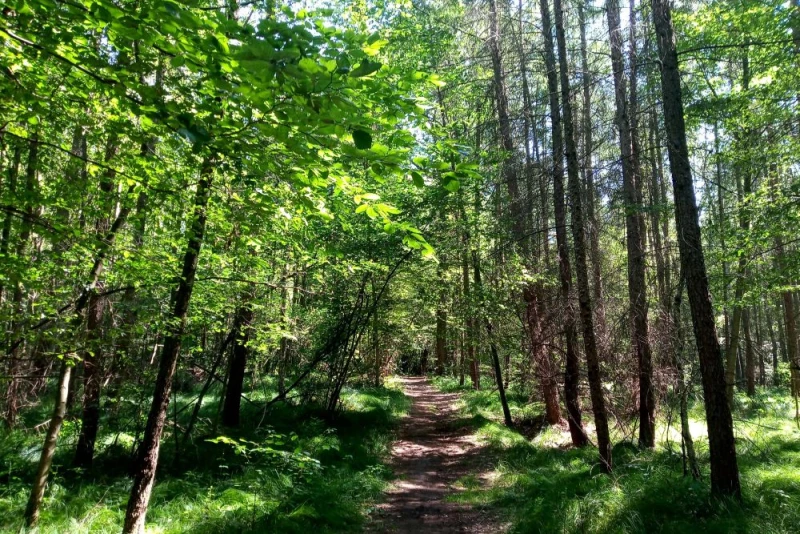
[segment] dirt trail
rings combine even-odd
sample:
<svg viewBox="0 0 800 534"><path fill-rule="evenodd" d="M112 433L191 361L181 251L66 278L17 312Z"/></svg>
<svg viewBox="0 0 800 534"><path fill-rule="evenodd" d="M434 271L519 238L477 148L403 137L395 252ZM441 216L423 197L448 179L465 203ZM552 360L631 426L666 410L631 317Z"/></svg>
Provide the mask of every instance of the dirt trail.
<svg viewBox="0 0 800 534"><path fill-rule="evenodd" d="M368 531L373 533L412 534L435 533L498 533L504 530L495 517L483 510L467 505L448 502L447 497L459 491L453 484L465 476L472 475L480 483L484 483L489 460L466 422L459 419L455 404L459 395L442 393L433 388L424 377L402 378L405 393L413 400L409 413L402 421L399 438L393 445L391 464L398 478L387 493L386 501L375 511Z"/></svg>

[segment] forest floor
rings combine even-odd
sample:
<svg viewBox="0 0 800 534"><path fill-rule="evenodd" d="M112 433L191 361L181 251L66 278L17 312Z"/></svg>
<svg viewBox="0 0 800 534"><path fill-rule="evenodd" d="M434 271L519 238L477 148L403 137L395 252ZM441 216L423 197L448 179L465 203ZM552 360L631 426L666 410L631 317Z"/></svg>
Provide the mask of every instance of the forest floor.
<svg viewBox="0 0 800 534"><path fill-rule="evenodd" d="M390 464L397 479L388 491L385 502L379 505L373 514L373 521L368 530L376 533L417 534L422 532L451 533L496 533L505 530L495 514L478 505L455 502L454 496L465 489L464 480L479 485L488 485L491 474L490 464L485 447L480 444L473 426L460 415L457 403L460 394L441 392L424 377L406 377L398 380L411 403L409 413L400 421L399 438L392 447Z"/></svg>

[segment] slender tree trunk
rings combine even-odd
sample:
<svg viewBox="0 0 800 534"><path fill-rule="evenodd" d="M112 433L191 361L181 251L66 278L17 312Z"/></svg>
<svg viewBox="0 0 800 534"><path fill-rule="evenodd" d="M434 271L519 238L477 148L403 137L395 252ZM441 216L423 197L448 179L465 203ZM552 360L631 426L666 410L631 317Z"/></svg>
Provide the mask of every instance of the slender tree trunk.
<svg viewBox="0 0 800 534"><path fill-rule="evenodd" d="M586 32L587 23L585 19L584 5L588 0L582 0L577 3L578 20L580 32L581 71L583 104L582 113L582 124L584 148L583 159L583 170L586 193L588 233L589 235L593 285L593 297L596 304L595 313L597 320L597 330L603 344L605 337L605 314L602 296L603 292L601 271L602 265L599 246L599 227L596 212L596 187L594 181L594 170L592 160L594 148L592 132L591 103L591 92L592 78L589 71Z"/></svg>
<svg viewBox="0 0 800 534"><path fill-rule="evenodd" d="M700 363L708 427L711 470L711 487L713 493L740 497L741 493L731 413L725 393L725 378L716 331L706 269L685 129L676 43L668 0L652 0L652 10L658 45L661 75L662 97L675 202L676 221L682 268L685 274L694 332Z"/></svg>
<svg viewBox="0 0 800 534"><path fill-rule="evenodd" d="M19 372L19 359L24 347L24 339L22 335L25 291L22 283L18 281L15 286L11 304L12 317L11 332L12 339L17 339L10 347L8 355L9 367L9 381L6 393L6 425L11 429L16 423L20 402L19 395L19 381L16 376ZM19 207L24 209L24 217L21 224L15 253L16 259L22 259L26 252L31 238L31 227L36 210L34 197L37 193L37 176L39 165L39 140L38 133L33 133L28 145L28 157L25 178L25 197Z"/></svg>
<svg viewBox="0 0 800 534"><path fill-rule="evenodd" d="M83 373L84 393L81 428L73 464L80 468L91 468L94 456L96 439L99 426L102 379L102 368L106 352L102 339L102 324L108 298L98 294L98 289L101 293L104 285L99 280L87 301L87 345L90 350L85 352L83 360ZM95 224L95 234L99 240L106 239L109 230L113 206L112 195L115 172L107 171L102 176L100 185L101 197L99 204L101 213ZM118 150L116 135L111 135L107 143L104 161L108 163L112 161Z"/></svg>
<svg viewBox="0 0 800 534"><path fill-rule="evenodd" d="M754 312L755 344L759 367L758 376L758 384L762 387L766 387L766 380L765 359L763 347L764 340L762 334L762 324L761 319L763 312L761 305L761 303L753 308Z"/></svg>
<svg viewBox="0 0 800 534"><path fill-rule="evenodd" d="M674 349L673 354L678 375L677 382L680 406L681 435L690 473L695 480L700 479L700 472L690 428L688 413L688 398L691 388L691 379L687 382L683 363L684 355L684 336L680 309L685 283L685 276L681 275L678 288L675 294L672 310L672 324ZM688 470L684 464L684 476Z"/></svg>
<svg viewBox="0 0 800 534"><path fill-rule="evenodd" d="M607 472L612 471L612 453L597 345L594 328L594 318L588 276L585 225L582 207L578 160L574 135L565 34L561 0L554 0L555 24L560 70L561 93L564 118L564 135L570 198L572 209L572 233L575 246L576 274L581 321L583 328L584 349L586 357L590 392L602 469Z"/></svg>
<svg viewBox="0 0 800 534"><path fill-rule="evenodd" d="M640 447L653 448L655 440L655 394L652 382L652 359L648 330L644 246L642 230L644 225L639 201L641 174L638 167L638 157L633 125L633 118L635 95L635 47L632 43L631 61L633 73L631 79L631 106L629 107L624 70L619 0L608 0L606 4L609 31L616 106L616 121L619 132L623 179L623 196L625 200L626 238L628 267L628 286L632 343L638 363L639 377L639 443Z"/></svg>
<svg viewBox="0 0 800 534"><path fill-rule="evenodd" d="M547 0L540 0L545 60L552 132L554 218L555 216L557 251L559 267L560 293L564 316L563 321L566 347L564 389L571 439L574 446L581 447L588 443L588 438L583 427L579 396L580 367L577 349L577 330L574 310L571 299L572 278L567 230L563 163L564 151L559 100L558 73L555 58L549 5Z"/></svg>
<svg viewBox="0 0 800 534"><path fill-rule="evenodd" d="M26 525L30 528L35 526L39 517L41 503L44 495L47 479L54 455L59 433L65 417L67 398L72 367L71 363L66 359L61 362L54 408L44 443L29 500L26 507L25 516Z"/></svg>
<svg viewBox="0 0 800 534"><path fill-rule="evenodd" d="M745 369L746 391L748 396L755 396L755 356L753 344L751 336L751 310L747 308L744 312L743 323L743 327L745 339Z"/></svg>
<svg viewBox="0 0 800 534"><path fill-rule="evenodd" d="M772 364L772 385L777 387L780 383L778 374L779 354L778 345L774 329L773 311L769 299L765 304L765 310L766 326L771 344Z"/></svg>
<svg viewBox="0 0 800 534"><path fill-rule="evenodd" d="M17 185L22 152L21 144L17 143L14 147L12 159L7 171L7 180L5 194L9 200L16 203ZM6 257L8 253L10 245L13 216L12 212L7 212L3 222L2 231L0 235L0 256ZM6 298L5 287L0 279L0 303L4 302Z"/></svg>
<svg viewBox="0 0 800 534"><path fill-rule="evenodd" d="M485 310L482 309L481 313L483 317L491 350L493 367L497 386L504 418L504 422L507 427L513 427L513 422L510 412L506 396L501 367L500 360L495 342L493 336L493 326ZM483 292L481 278L480 262L476 251L472 250L472 254L475 288L481 300L481 308L483 308Z"/></svg>
<svg viewBox="0 0 800 534"><path fill-rule="evenodd" d="M145 517L155 477L158 460L161 436L166 419L174 375L181 347L181 342L185 326L206 225L206 213L213 176L213 160L207 157L202 167L194 201L193 220L185 253L179 286L173 300L174 306L162 351L153 399L144 436L137 455L135 473L123 529L123 534L138 534L144 531Z"/></svg>

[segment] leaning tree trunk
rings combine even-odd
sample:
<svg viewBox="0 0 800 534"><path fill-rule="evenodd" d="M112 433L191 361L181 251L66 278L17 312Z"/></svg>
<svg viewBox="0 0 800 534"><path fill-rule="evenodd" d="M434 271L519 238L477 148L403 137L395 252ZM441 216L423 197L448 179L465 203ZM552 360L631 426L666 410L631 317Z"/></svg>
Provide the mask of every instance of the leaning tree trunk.
<svg viewBox="0 0 800 534"><path fill-rule="evenodd" d="M636 162L638 157L634 140L633 120L629 106L625 79L620 24L620 10L618 0L607 0L607 11L616 107L616 121L619 135L623 176L623 195L625 202L626 239L628 270L628 286L632 343L637 358L639 374L639 411L640 415L639 436L639 446L653 448L655 440L655 394L652 382L652 358L648 332L643 223L639 201L641 176ZM635 97L635 80L631 78L631 103ZM632 70L636 57L631 53Z"/></svg>
<svg viewBox="0 0 800 534"><path fill-rule="evenodd" d="M582 207L579 167L574 133L568 69L568 62L561 0L554 0L555 24L560 70L561 93L564 117L564 135L570 198L572 209L572 233L575 246L576 272L580 312L588 374L590 393L596 429L599 452L603 470L609 473L612 469L612 451L605 404L599 358L594 328L594 319L588 275L586 239L584 218Z"/></svg>
<svg viewBox="0 0 800 534"><path fill-rule="evenodd" d="M652 0L652 13L657 36L661 73L662 98L674 194L676 221L682 268L685 274L690 307L703 384L709 439L712 493L741 497L741 492L731 412L725 395L725 378L716 331L702 244L698 210L693 185L685 127L676 44L668 0Z"/></svg>
<svg viewBox="0 0 800 534"><path fill-rule="evenodd" d="M504 384L500 360L496 344L493 335L493 326L490 319L483 306L483 291L481 277L480 262L476 251L472 250L472 256L474 271L474 277L475 289L479 296L481 309L481 314L483 318L487 333L487 337L490 347L495 378L501 403L504 418L504 422L507 427L513 427L513 422L507 400Z"/></svg>
<svg viewBox="0 0 800 534"><path fill-rule="evenodd" d="M167 333L164 340L154 394L143 439L138 450L133 483L127 509L123 530L123 534L138 534L144 531L145 518L157 468L161 436L164 428L173 380L181 347L181 342L184 331L206 225L206 213L213 176L213 160L209 156L204 161L195 195L192 226L184 256L179 286L173 300L174 306Z"/></svg>
<svg viewBox="0 0 800 534"><path fill-rule="evenodd" d="M29 528L35 526L39 518L40 506L42 501L49 472L55 452L59 433L65 417L72 363L65 358L61 364L53 413L49 425L30 496L25 513L26 524Z"/></svg>
<svg viewBox="0 0 800 534"><path fill-rule="evenodd" d="M571 438L574 446L581 447L588 443L588 438L582 424L582 417L579 398L580 364L577 349L577 332L574 312L571 300L571 291L572 279L567 231L563 163L564 151L559 100L558 78L552 34L549 5L546 0L540 0L540 7L545 48L544 52L549 96L549 103L552 132L554 216L555 218L557 250L559 265L560 294L564 310L564 328L566 343L564 390Z"/></svg>

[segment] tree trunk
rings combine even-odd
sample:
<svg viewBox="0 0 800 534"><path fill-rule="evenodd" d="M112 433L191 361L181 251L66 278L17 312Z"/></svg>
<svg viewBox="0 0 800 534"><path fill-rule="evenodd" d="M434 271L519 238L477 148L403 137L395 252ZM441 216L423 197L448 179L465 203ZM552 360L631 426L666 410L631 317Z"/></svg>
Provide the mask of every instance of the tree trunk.
<svg viewBox="0 0 800 534"><path fill-rule="evenodd" d="M222 424L227 427L238 427L240 420L240 408L249 349L248 344L250 339L254 314L251 304L254 291L250 290L243 298L243 302L237 310L234 321L236 332L233 338L233 346L221 419Z"/></svg>
<svg viewBox="0 0 800 534"><path fill-rule="evenodd" d="M127 507L123 530L123 534L138 534L144 531L145 517L156 473L161 437L166 419L173 379L181 347L181 342L185 326L206 225L207 209L213 174L213 160L207 157L202 167L194 201L193 220L184 257L180 282L173 301L174 307L162 351L154 394L143 439L139 449L131 493Z"/></svg>
<svg viewBox="0 0 800 534"><path fill-rule="evenodd" d="M688 470L696 481L700 478L700 472L690 428L688 413L688 398L691 387L691 381L686 381L683 362L684 354L684 337L680 309L685 283L685 276L681 275L672 310L673 350L673 355L677 372L677 384L679 397L682 444L688 464L688 469L684 466L684 476Z"/></svg>
<svg viewBox="0 0 800 534"><path fill-rule="evenodd" d="M559 99L558 76L555 57L549 6L547 0L540 0L545 60L552 132L554 213L556 229L557 252L559 264L560 293L564 316L563 320L566 346L564 387L568 421L572 443L577 447L585 446L588 442L588 438L583 427L579 396L580 368L577 350L577 331L574 311L571 299L572 278L567 231L563 164L564 150Z"/></svg>
<svg viewBox="0 0 800 534"><path fill-rule="evenodd" d="M7 171L7 181L5 194L11 201L16 201L17 185L22 152L21 144L17 143L14 148L12 159ZM7 257L10 245L13 216L12 212L7 212L3 222L2 231L0 235L0 256ZM4 302L6 297L5 291L5 287L0 279L0 303Z"/></svg>
<svg viewBox="0 0 800 534"><path fill-rule="evenodd" d="M64 359L61 363L54 408L45 439L33 485L25 513L25 520L28 528L34 527L38 521L41 503L44 495L47 479L55 451L59 433L64 420L72 365L68 360Z"/></svg>
<svg viewBox="0 0 800 534"><path fill-rule="evenodd" d="M640 207L641 174L639 170L632 115L634 106L629 107L624 72L624 62L622 52L622 39L620 27L620 10L618 0L607 0L607 11L615 92L617 126L619 133L623 179L623 195L625 202L626 238L628 269L628 286L630 313L630 322L632 329L632 344L638 364L639 376L639 443L640 447L653 448L655 439L655 394L652 382L652 358L648 332L644 245L642 229L644 225ZM635 101L635 78L631 76L631 104ZM635 72L635 47L632 43L631 65ZM634 26L630 29L635 36Z"/></svg>
<svg viewBox="0 0 800 534"><path fill-rule="evenodd" d="M83 371L84 395L81 428L73 464L77 468L90 468L94 457L96 437L99 428L101 383L102 379L101 362L103 349L100 344L102 337L101 327L107 299L94 294L89 299L87 307L87 344L92 353L86 352L83 357Z"/></svg>
<svg viewBox="0 0 800 534"><path fill-rule="evenodd" d="M708 427L711 471L711 488L713 493L740 497L741 493L731 412L725 394L725 378L716 331L706 269L685 129L676 44L668 0L652 0L652 10L660 57L662 98L675 203L676 222L682 268L685 274L694 332L700 363Z"/></svg>
<svg viewBox="0 0 800 534"><path fill-rule="evenodd" d="M77 468L91 468L94 456L96 439L99 426L103 360L106 351L102 341L102 324L108 298L97 293L102 291L103 285L99 280L87 301L87 329L86 340L89 350L84 353L83 362L84 395L81 428L73 464ZM109 230L113 204L112 198L114 171L105 171L102 176L100 185L101 197L99 202L101 215L95 223L95 234L100 241L106 238ZM107 143L104 160L108 164L117 153L117 136L112 134Z"/></svg>
<svg viewBox="0 0 800 534"><path fill-rule="evenodd" d="M568 62L561 0L554 0L556 35L560 69L561 93L564 117L564 135L570 198L572 209L572 234L575 245L576 273L581 320L583 328L584 349L586 357L591 401L593 410L602 469L606 472L612 472L612 451L600 369L600 364L594 328L594 319L588 275L585 226L582 207L578 160L574 134L568 70Z"/></svg>
<svg viewBox="0 0 800 534"><path fill-rule="evenodd" d="M591 103L591 92L592 78L589 72L586 32L587 24L585 18L584 5L588 0L580 0L577 5L580 34L580 41L583 107L582 111L583 149L583 163L584 183L586 190L587 218L591 261L592 265L593 295L596 304L595 313L597 320L597 331L603 345L605 336L605 314L602 296L603 295L600 252L599 245L599 226L596 214L596 208L594 174L592 159L594 148L592 132Z"/></svg>
<svg viewBox="0 0 800 534"><path fill-rule="evenodd" d="M474 277L475 287L481 299L481 313L483 316L491 352L494 372L504 418L504 422L507 427L513 427L513 422L510 412L506 396L500 361L496 345L493 336L493 326L486 312L483 308L483 292L481 279L480 262L476 251L472 251L472 255L474 271Z"/></svg>
<svg viewBox="0 0 800 534"><path fill-rule="evenodd" d="M18 340L11 345L8 355L9 367L9 381L6 393L6 425L11 429L16 423L20 402L19 395L19 381L16 376L19 371L19 358L24 346L24 339L22 335L22 321L24 314L23 300L25 295L24 287L21 281L16 281L11 304L12 319L11 326L11 338ZM33 199L36 195L39 160L39 148L38 133L34 133L28 144L28 156L25 180L25 198L20 204L25 214L20 226L20 231L15 251L16 258L21 260L26 252L31 235L31 228L35 211Z"/></svg>
<svg viewBox="0 0 800 534"><path fill-rule="evenodd" d="M751 336L751 310L749 309L744 310L743 325L745 340L745 369L746 391L748 396L755 396L755 356L753 344Z"/></svg>
<svg viewBox="0 0 800 534"><path fill-rule="evenodd" d="M774 328L773 311L769 301L769 299L765 304L765 309L766 327L768 331L771 346L772 364L772 386L778 386L780 382L778 373L779 355L778 345L775 334Z"/></svg>

